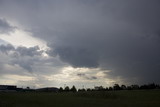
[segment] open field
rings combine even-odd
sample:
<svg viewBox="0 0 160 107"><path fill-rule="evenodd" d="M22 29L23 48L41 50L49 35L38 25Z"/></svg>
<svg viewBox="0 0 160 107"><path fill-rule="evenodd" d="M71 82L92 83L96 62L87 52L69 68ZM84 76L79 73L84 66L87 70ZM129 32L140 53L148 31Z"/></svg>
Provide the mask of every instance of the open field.
<svg viewBox="0 0 160 107"><path fill-rule="evenodd" d="M72 92L66 93L46 93L40 92L42 93L30 92L24 92L4 93L0 92L0 107L158 107L160 104L160 90L139 90L135 91L117 91L97 92L84 92L70 93Z"/></svg>

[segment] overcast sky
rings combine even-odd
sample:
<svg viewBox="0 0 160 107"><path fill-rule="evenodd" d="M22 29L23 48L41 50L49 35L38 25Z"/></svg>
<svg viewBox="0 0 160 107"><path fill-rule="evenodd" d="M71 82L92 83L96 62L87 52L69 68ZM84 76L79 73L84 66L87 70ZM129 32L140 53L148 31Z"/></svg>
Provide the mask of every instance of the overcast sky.
<svg viewBox="0 0 160 107"><path fill-rule="evenodd" d="M0 84L13 84L22 87L30 86L30 87L35 88L49 86L54 86L58 87L66 85L70 86L74 85L79 88L82 88L83 86L92 88L95 86L110 86L116 83L121 84L140 84L156 82L154 83L160 83L160 5L160 0L0 0Z"/></svg>

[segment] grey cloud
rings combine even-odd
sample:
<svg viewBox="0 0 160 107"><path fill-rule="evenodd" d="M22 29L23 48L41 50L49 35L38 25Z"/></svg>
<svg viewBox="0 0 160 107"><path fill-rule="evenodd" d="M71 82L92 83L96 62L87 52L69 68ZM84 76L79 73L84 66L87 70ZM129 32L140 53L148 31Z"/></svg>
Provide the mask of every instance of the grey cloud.
<svg viewBox="0 0 160 107"><path fill-rule="evenodd" d="M85 74L84 73L80 73L76 75L78 76L82 77L80 76L85 76Z"/></svg>
<svg viewBox="0 0 160 107"><path fill-rule="evenodd" d="M87 1L69 0L65 1L61 0L51 1L31 1L19 2L15 1L9 1L12 3L5 2L1 4L0 8L7 9L3 13L1 10L1 15L8 17L12 17L13 20L21 23L23 27L24 27L34 35L32 36L38 37L47 41L51 50L47 53L51 56L59 56L61 60L68 63L74 67L98 67L111 70L110 75L114 77L117 76L121 76L124 78L129 78L128 81L132 81L131 78L138 78L138 82L160 82L159 75L160 75L159 71L160 57L159 59L160 49L160 39L159 35L160 21L160 6L159 8L160 0L121 0L115 0ZM14 13L16 10L16 14L4 14L7 13Z"/></svg>
<svg viewBox="0 0 160 107"><path fill-rule="evenodd" d="M9 52L7 51L15 50L15 49L12 45L8 44L6 45L0 45L0 51L7 54Z"/></svg>
<svg viewBox="0 0 160 107"><path fill-rule="evenodd" d="M0 50L3 54L4 53L10 57L10 61L12 62L9 62L10 64L15 65L16 65L16 64L29 71L32 72L32 66L34 63L34 62L38 61L40 56L42 55L42 50L41 52L38 46L26 48L27 47L18 47L16 48L14 47L10 44L7 45L0 45Z"/></svg>
<svg viewBox="0 0 160 107"><path fill-rule="evenodd" d="M28 56L33 57L34 56L38 56L42 55L43 51L41 50L40 49L38 46L30 47L29 48L21 46L16 48L10 44L6 44L8 45L0 45L0 51L3 53L9 54L10 51L14 52L14 55Z"/></svg>
<svg viewBox="0 0 160 107"><path fill-rule="evenodd" d="M28 47L18 47L16 48L10 44L6 45L0 45L0 55L2 58L0 60L0 67L2 71L5 71L5 68L3 68L5 64L8 64L12 66L19 66L23 68L25 70L31 72L29 73L34 73L38 72L40 74L45 74L54 73L52 72L57 73L61 67L65 66L67 64L65 64L55 57L49 58L43 57L42 54L45 51L39 50L41 49L37 46L26 48Z"/></svg>
<svg viewBox="0 0 160 107"><path fill-rule="evenodd" d="M159 57L160 51L160 44L158 35L157 31L159 31L160 23L159 19L160 17L159 6L156 4L159 4L159 1L151 1L153 2L145 1L126 1L124 4L124 1L118 1L114 2L109 1L97 2L101 5L96 5L97 7L88 7L86 11L81 11L81 19L79 18L74 19L75 22L70 21L66 24L67 28L62 27L65 31L64 36L62 32L62 36L58 37L59 41L54 43L51 47L55 50L53 52L58 54L61 59L69 63L75 67L100 67L112 70L110 74L112 76L121 76L124 78L128 78L128 82L129 81L135 82L129 78L138 78L138 83L143 82L160 82L159 77L160 73L159 72L159 66L160 61ZM95 17L91 15L92 11L95 15ZM87 12L89 15L84 14ZM89 9L92 8L93 10Z"/></svg>
<svg viewBox="0 0 160 107"><path fill-rule="evenodd" d="M32 56L30 57L37 55L41 55L43 51L40 51L40 48L37 46L28 48L24 47L19 47L15 50L17 51L21 54L19 55L26 56L27 55L28 56Z"/></svg>
<svg viewBox="0 0 160 107"><path fill-rule="evenodd" d="M14 30L16 27L11 26L5 19L1 19L0 17L0 33L4 34L2 33L8 33L12 31L14 31Z"/></svg>
<svg viewBox="0 0 160 107"><path fill-rule="evenodd" d="M98 67L99 63L98 65L97 58L97 56L93 53L90 51L86 49L82 49L76 48L67 47L63 46L65 47L60 47L56 48L53 52L55 52L53 53L59 55L61 59L62 60L71 64L72 64L73 67ZM51 55L52 55L52 53L48 54Z"/></svg>
<svg viewBox="0 0 160 107"><path fill-rule="evenodd" d="M32 67L34 63L36 60L31 58L21 57L17 58L16 59L14 58L12 59L10 64L14 65L18 65L26 70L30 72L33 72Z"/></svg>
<svg viewBox="0 0 160 107"><path fill-rule="evenodd" d="M90 80L96 80L98 78L94 76L89 76L83 73L78 73L77 76L78 76L85 79Z"/></svg>

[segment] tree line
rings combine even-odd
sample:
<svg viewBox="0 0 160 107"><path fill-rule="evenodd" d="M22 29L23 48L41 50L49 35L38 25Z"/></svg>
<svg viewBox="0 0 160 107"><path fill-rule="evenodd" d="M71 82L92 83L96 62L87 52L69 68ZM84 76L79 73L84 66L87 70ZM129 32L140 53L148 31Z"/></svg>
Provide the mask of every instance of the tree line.
<svg viewBox="0 0 160 107"><path fill-rule="evenodd" d="M151 84L138 85L134 84L136 85L130 85L128 86L124 85L114 84L114 85L110 87L96 86L92 89L90 88L84 89L86 88L78 89L73 85L71 88L68 86L63 87L65 88L60 87L58 91L59 92L78 92L93 91L109 91L124 90L143 90L156 89L160 89L160 85L153 83L149 83Z"/></svg>

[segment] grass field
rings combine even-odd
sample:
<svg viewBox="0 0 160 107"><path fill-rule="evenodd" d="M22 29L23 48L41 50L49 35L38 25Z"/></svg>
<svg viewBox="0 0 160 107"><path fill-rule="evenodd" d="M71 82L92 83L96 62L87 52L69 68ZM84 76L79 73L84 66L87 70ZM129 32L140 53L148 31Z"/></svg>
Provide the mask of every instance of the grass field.
<svg viewBox="0 0 160 107"><path fill-rule="evenodd" d="M70 93L72 92L66 93L44 93L24 92L4 93L0 93L0 107L156 107L160 106L160 90L138 90L136 91L118 91L98 92L86 92Z"/></svg>

